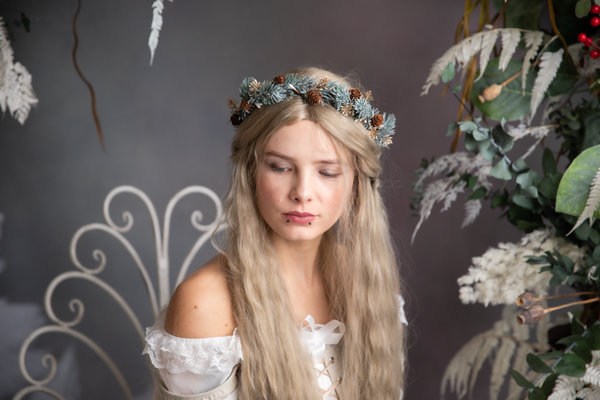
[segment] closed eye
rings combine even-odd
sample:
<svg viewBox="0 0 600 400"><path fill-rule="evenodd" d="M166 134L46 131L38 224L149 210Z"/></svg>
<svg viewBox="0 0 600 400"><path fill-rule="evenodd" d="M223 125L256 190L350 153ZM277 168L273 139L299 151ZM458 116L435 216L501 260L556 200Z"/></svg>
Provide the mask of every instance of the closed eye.
<svg viewBox="0 0 600 400"><path fill-rule="evenodd" d="M324 177L329 178L335 178L339 176L340 175L336 173L332 173L328 171L321 171L321 173Z"/></svg>

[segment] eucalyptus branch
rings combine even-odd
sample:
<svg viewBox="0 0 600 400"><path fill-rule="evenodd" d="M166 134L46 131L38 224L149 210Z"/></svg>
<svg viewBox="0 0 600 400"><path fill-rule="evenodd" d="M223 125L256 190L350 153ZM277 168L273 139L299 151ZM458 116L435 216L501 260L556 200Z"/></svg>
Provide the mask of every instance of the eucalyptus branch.
<svg viewBox="0 0 600 400"><path fill-rule="evenodd" d="M496 148L503 158L511 168L516 172L520 171L517 168L505 153L502 149L494 140L492 136L487 133L471 112L453 90L452 92L453 94L463 106L467 111L471 117L472 121L477 125L479 131L487 136L491 144Z"/></svg>

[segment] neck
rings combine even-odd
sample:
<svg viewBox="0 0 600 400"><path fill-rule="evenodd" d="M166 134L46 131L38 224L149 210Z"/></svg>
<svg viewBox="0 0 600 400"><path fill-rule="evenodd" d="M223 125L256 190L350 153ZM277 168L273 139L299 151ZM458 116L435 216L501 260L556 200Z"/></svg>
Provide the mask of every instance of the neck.
<svg viewBox="0 0 600 400"><path fill-rule="evenodd" d="M319 272L317 266L319 259L319 252L322 236L309 241L288 241L277 235L272 235L273 243L280 265L280 272L286 281L292 281L296 284L310 288L315 280L315 274Z"/></svg>

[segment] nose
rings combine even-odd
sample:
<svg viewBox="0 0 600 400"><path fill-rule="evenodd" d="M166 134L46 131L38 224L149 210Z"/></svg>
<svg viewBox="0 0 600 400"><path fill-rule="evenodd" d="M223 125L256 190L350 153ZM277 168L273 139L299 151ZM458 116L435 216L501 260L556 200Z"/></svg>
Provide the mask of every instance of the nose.
<svg viewBox="0 0 600 400"><path fill-rule="evenodd" d="M290 198L296 202L303 203L312 201L314 194L314 182L313 182L310 174L306 171L298 171L293 181L292 186L290 192Z"/></svg>

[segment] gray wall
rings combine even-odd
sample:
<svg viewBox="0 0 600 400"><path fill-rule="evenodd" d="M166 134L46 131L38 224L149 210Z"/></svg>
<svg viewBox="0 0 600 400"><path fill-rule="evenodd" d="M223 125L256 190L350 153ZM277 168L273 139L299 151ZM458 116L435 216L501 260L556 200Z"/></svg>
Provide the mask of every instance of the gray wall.
<svg viewBox="0 0 600 400"><path fill-rule="evenodd" d="M164 23L153 67L149 66L148 40L152 0L84 0L78 24L80 68L96 90L99 117L105 134L106 152L98 145L87 88L77 76L71 58L73 44L72 21L77 5L75 0L34 1L0 0L0 15L11 20L24 12L31 20L31 33L13 26L15 59L29 68L40 101L23 127L6 114L0 122L0 210L5 216L0 256L7 264L0 276L0 298L4 303L0 334L0 398L7 398L26 384L17 371L17 350L24 336L44 322L41 307L46 286L57 274L74 269L68 254L70 238L81 225L103 221L102 201L111 188L125 184L136 186L150 196L161 216L170 197L187 185L205 185L223 195L227 179L229 144L233 134L225 99L236 96L242 77L251 76L263 80L300 65L317 65L343 73L355 71L365 87L372 89L378 107L399 117L397 133L385 160L386 197L401 258L410 327L407 399L438 399L440 377L447 362L468 338L488 328L499 314L499 309L460 305L456 279L467 271L470 259L499 241L516 240L520 235L505 222L496 224L499 213L485 209L477 223L461 231L462 203L442 215L436 209L411 247L409 238L416 223L408 207L414 170L422 157L446 154L451 143L444 136L448 122L454 120L458 104L451 98L440 100L441 87L435 87L427 97L418 96L432 63L453 43L453 32L463 11L463 0L401 1L177 1L165 3ZM71 319L67 301L77 296L86 303L86 317L79 328L112 353L138 398L148 398L149 383L141 353L142 345L122 311L103 292L87 282L65 283L59 288L53 306L61 318ZM49 348L69 366L56 386L76 398L121 398L117 384L101 361L84 346L60 334L49 334L35 342L30 362L32 371L44 376L39 357ZM99 247L107 253L108 266L100 276L119 290L140 316L143 325L151 325L152 315L142 283L130 257L114 239L96 232L82 239L79 255L88 266L95 265L90 252ZM151 271L155 266L150 224L140 201L125 195L115 201L113 216L117 219L124 210L132 210L136 221L130 238ZM198 234L189 226L189 213L204 202L199 196L184 200L176 214L171 249L172 265L179 265ZM193 264L200 265L216 254L211 248L202 250ZM486 394L485 381L475 396Z"/></svg>

